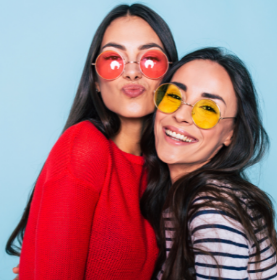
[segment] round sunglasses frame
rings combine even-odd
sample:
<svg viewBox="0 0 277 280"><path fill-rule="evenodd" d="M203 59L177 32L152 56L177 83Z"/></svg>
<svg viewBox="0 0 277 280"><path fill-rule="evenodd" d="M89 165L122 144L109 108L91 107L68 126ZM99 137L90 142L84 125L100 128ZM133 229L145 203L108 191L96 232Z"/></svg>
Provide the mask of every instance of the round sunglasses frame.
<svg viewBox="0 0 277 280"><path fill-rule="evenodd" d="M202 129L206 130L210 129L214 127L218 124L221 119L232 119L232 118L236 119L236 117L221 117L221 110L218 104L211 99L205 98L199 100L195 103L193 105L183 101L183 97L181 89L176 85L172 83L162 83L154 92L154 103L157 109L162 112L166 114L171 114L175 112L180 108L182 104L185 105L192 107L192 111L191 115L193 123L199 128ZM194 120L193 115L193 110L195 105L202 100L208 100L214 103L217 107L219 111L219 116L218 120L212 127L208 128L203 128L197 125ZM172 85L176 87L179 91L180 92L181 100L180 105L172 112L168 113L161 111L156 103L155 96L157 90L162 86L164 86L165 85Z"/></svg>
<svg viewBox="0 0 277 280"><path fill-rule="evenodd" d="M99 54L96 59L95 63L91 63L91 65L95 66L95 69L98 75L102 78L106 80L114 80L120 77L124 72L126 64L130 64L133 63L138 64L140 71L145 77L150 79L155 80L159 79L164 76L167 72L169 67L170 66L168 65L173 63L169 61L167 56L166 55L163 51L157 50L156 49L154 50L161 53L165 56L167 63L167 67L165 73L159 77L155 78L148 77L146 74L145 75L141 69L140 64L141 59L148 51L152 51L150 50L148 50L141 54L138 60L139 61L126 61L123 57L122 55L115 51L111 51L113 52L120 56L123 62L124 66L122 72L116 77L112 79L107 79L103 77L98 73L96 65L97 65L97 62L100 56L106 52L109 52L110 50L105 51Z"/></svg>

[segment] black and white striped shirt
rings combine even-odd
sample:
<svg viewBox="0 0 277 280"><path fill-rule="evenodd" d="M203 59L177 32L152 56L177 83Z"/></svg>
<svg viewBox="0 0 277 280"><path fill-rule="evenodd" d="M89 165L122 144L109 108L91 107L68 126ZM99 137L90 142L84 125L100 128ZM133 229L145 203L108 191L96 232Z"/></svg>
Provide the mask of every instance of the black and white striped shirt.
<svg viewBox="0 0 277 280"><path fill-rule="evenodd" d="M268 238L260 232L256 232L257 239L259 240L261 253L258 270L255 266L255 261L256 247L248 238L245 233L243 226L231 217L226 212L213 208L201 209L194 214L189 224L192 245L194 249L198 248L211 253L217 260L220 270L220 275L222 280L242 280L259 279L266 280L277 279L277 272L276 253L273 249ZM208 279L215 280L220 280L218 267L213 258L198 251L194 250L195 258L195 264L196 280ZM171 220L171 214L166 211L163 215L165 226L165 230L167 257L171 249L175 232ZM206 199L206 196L200 196L195 203L202 202ZM160 280L162 277L164 265L157 276L157 280Z"/></svg>

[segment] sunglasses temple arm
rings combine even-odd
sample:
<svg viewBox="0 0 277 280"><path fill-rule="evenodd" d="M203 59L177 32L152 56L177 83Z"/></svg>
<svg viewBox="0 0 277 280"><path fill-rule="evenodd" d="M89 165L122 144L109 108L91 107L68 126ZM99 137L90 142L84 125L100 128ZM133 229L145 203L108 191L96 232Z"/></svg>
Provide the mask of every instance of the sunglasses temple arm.
<svg viewBox="0 0 277 280"><path fill-rule="evenodd" d="M219 118L222 119L234 119L232 118L236 119L236 117L225 117L223 118Z"/></svg>

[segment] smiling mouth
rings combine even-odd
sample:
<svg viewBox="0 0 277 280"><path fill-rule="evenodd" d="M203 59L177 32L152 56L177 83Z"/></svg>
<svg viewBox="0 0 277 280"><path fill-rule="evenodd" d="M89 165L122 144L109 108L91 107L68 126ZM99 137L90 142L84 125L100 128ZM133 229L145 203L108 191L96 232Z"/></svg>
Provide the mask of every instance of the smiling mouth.
<svg viewBox="0 0 277 280"><path fill-rule="evenodd" d="M168 129L165 130L166 135L175 140L189 143L193 142L197 142L198 141L194 138L189 137L179 133L177 133Z"/></svg>

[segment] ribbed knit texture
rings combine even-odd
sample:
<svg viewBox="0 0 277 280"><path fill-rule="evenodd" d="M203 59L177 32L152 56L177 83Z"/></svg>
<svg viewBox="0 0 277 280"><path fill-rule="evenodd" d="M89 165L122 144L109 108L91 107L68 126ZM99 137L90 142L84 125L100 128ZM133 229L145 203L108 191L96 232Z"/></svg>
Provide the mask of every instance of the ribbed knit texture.
<svg viewBox="0 0 277 280"><path fill-rule="evenodd" d="M144 158L121 152L111 140L107 140L88 120L68 128L59 139L51 151L37 182L25 233L20 261L20 280L44 279L75 279L106 279L150 279L153 271L158 251L154 231L148 222L140 215L139 200L146 187L146 175L143 169Z"/></svg>

